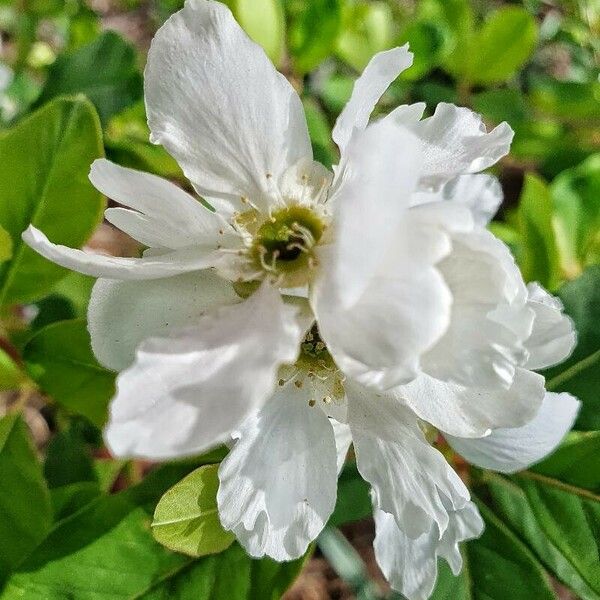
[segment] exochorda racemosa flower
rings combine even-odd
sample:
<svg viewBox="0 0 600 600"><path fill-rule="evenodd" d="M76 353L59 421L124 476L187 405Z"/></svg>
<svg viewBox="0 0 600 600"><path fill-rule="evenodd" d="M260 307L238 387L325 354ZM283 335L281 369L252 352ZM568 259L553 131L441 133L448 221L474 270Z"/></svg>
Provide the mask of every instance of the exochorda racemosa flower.
<svg viewBox="0 0 600 600"><path fill-rule="evenodd" d="M497 180L481 173L508 152L513 133L506 123L488 133L479 117L466 109L441 103L431 117L423 118L424 104L403 105L376 121L370 114L387 87L413 60L406 46L377 54L365 69L332 132L341 154L333 173L314 161L300 99L292 87L240 28L225 5L207 0L190 0L160 28L152 44L145 73L145 97L152 142L163 145L178 161L189 181L212 209L167 180L98 160L91 166L90 179L99 190L123 206L106 210L106 219L148 247L141 258L106 257L55 245L32 226L23 234L27 244L57 264L97 277L87 314L93 350L100 363L120 372L105 437L114 455L164 459L199 453L222 442L235 442L220 467L218 501L221 522L252 555L288 560L301 556L326 523L335 505L337 473L352 442L360 474L371 484L376 526L375 556L393 587L412 599L428 598L435 582L438 555L444 557L456 573L462 567L458 542L480 535L483 523L465 485L430 441L435 431L472 463L505 472L521 469L551 452L572 425L579 403L569 395L545 393L543 377L533 371L564 360L574 345L574 332L559 303L538 286L526 287L508 249L484 228L502 200Z"/></svg>

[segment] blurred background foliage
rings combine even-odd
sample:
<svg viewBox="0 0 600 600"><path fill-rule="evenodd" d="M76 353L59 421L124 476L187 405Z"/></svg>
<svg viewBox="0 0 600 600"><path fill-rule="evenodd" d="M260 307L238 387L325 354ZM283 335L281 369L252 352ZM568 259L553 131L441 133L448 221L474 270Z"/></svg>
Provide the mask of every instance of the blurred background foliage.
<svg viewBox="0 0 600 600"><path fill-rule="evenodd" d="M19 235L31 221L55 242L123 255L135 255L141 249L100 221L106 202L86 181L90 162L104 154L117 163L163 175L187 187L177 164L162 148L149 144L143 99L143 65L153 32L184 3L177 0L0 0L0 391L0 482L0 598L189 598L278 598L302 566L302 561L279 567L270 561L249 561L235 544L221 554L201 559L201 534L155 530L156 539L195 558L159 547L147 528L160 495L195 467L215 465L219 454L152 470L146 463L113 461L102 447L101 428L114 387L114 374L98 366L90 350L84 315L93 280L51 265L23 246ZM584 401L576 429L555 455L528 472L509 478L469 469L440 442L440 448L472 484L488 526L482 539L466 545L468 569L457 579L444 566L433 598L504 600L508 590L515 599L600 598L600 466L600 181L600 3L596 0L227 0L238 21L301 93L316 158L328 166L337 162L337 151L330 138L332 124L350 95L355 78L375 53L408 42L415 55L414 65L391 86L377 108L382 114L401 103L426 102L429 113L442 101L472 107L492 126L506 119L516 132L511 154L496 167L506 198L490 229L510 246L527 281L537 280L561 297L579 330L578 348L568 362L547 372L550 389L570 391ZM345 525L365 518L371 510L368 495L351 462L340 479L340 495L331 526L320 539L320 554L306 568L289 598L378 597L386 594L369 553L372 531ZM332 527L343 526L354 547ZM346 582L333 584L332 567ZM205 596L198 586L210 579ZM199 487L210 471L201 471Z"/></svg>

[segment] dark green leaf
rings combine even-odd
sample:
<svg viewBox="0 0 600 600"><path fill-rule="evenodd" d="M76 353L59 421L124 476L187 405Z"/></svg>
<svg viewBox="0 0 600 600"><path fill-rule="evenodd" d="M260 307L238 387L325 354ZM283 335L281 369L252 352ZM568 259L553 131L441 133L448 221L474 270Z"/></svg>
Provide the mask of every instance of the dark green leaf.
<svg viewBox="0 0 600 600"><path fill-rule="evenodd" d="M38 461L30 440L27 427L18 414L13 414L0 419L0 479L3 491L0 495L0 588L5 578L48 533L52 520L52 512L49 493L43 478L41 466Z"/></svg>
<svg viewBox="0 0 600 600"><path fill-rule="evenodd" d="M101 217L105 201L88 180L89 168L94 159L102 155L101 134L96 114L90 103L83 99L59 99L40 110L0 137L0 198L0 225L10 233L14 246L13 258L0 267L0 304L26 302L42 297L68 271L49 262L27 247L21 240L21 234L31 222L46 233L53 242L73 247L80 247L94 230Z"/></svg>
<svg viewBox="0 0 600 600"><path fill-rule="evenodd" d="M23 355L29 373L41 388L51 396L53 400L71 412L85 416L97 426L102 426L107 416L107 406L114 393L114 373L105 369L98 364L91 351L89 334L84 319L54 323L36 333L25 346Z"/></svg>
<svg viewBox="0 0 600 600"><path fill-rule="evenodd" d="M587 269L579 278L564 285L558 293L565 306L565 311L574 321L578 339L576 348L570 358L560 365L546 371L547 387L553 391L567 391L579 398L583 404L576 423L576 428L586 430L600 429L600 396L598 392L600 388L600 328L598 324L600 320L600 266L595 266Z"/></svg>
<svg viewBox="0 0 600 600"><path fill-rule="evenodd" d="M98 483L87 481L82 481L55 488L51 490L51 498L54 516L54 520L58 522L77 512L99 497L101 493Z"/></svg>
<svg viewBox="0 0 600 600"><path fill-rule="evenodd" d="M170 549L195 557L219 553L232 544L235 538L231 532L227 532L222 528L218 514L216 495L219 483L218 476L218 464L202 466L190 474L166 492L157 505L152 524L153 533L156 540Z"/></svg>
<svg viewBox="0 0 600 600"><path fill-rule="evenodd" d="M58 96L81 93L86 95L96 107L102 123L107 123L110 117L138 100L142 95L142 77L137 67L135 49L115 32L107 31L92 42L68 53L60 55L50 69L48 79L36 104L38 106Z"/></svg>
<svg viewBox="0 0 600 600"><path fill-rule="evenodd" d="M355 464L349 463L345 465L338 481L338 489L336 505L334 511L329 520L329 524L333 526L338 526L350 522L366 518L371 516L373 510L369 492L369 486L359 474Z"/></svg>

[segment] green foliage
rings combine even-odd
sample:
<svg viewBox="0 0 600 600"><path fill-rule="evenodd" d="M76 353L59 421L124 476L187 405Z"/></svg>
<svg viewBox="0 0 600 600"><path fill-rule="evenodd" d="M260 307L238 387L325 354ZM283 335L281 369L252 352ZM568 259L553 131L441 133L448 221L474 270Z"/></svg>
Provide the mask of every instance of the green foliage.
<svg viewBox="0 0 600 600"><path fill-rule="evenodd" d="M74 247L81 247L98 223L104 204L102 197L91 185L87 178L90 162L103 154L98 120L92 106L85 99L72 99L59 99L45 106L0 137L0 155L4 158L0 163L0 224L11 236L13 247L13 258L0 265L0 305L28 301L42 297L67 271L42 258L22 242L21 234L30 223L42 230L55 242Z"/></svg>
<svg viewBox="0 0 600 600"><path fill-rule="evenodd" d="M580 399L583 405L576 423L577 428L587 430L600 429L600 398L598 394L600 387L600 329L597 325L600 321L600 266L594 266L587 269L578 279L568 283L559 290L559 296L564 304L566 313L573 319L578 336L577 345L571 357L561 364L544 373L547 379L547 387L554 391L568 391Z"/></svg>
<svg viewBox="0 0 600 600"><path fill-rule="evenodd" d="M36 458L25 423L16 413L0 419L0 478L4 490L0 497L0 588L8 572L18 566L27 555L47 534L51 525L52 517L49 493L44 481L41 467Z"/></svg>
<svg viewBox="0 0 600 600"><path fill-rule="evenodd" d="M102 123L106 124L111 116L137 101L142 96L142 77L137 67L134 48L115 33L109 31L104 33L92 42L59 57L51 67L47 81L36 103L37 107L58 96L81 93L86 95L96 107Z"/></svg>
<svg viewBox="0 0 600 600"><path fill-rule="evenodd" d="M221 552L231 545L235 539L232 533L224 531L219 520L216 496L218 485L218 465L206 465L193 472L168 491L161 499L156 508L152 525L154 537L161 543L171 549L196 557Z"/></svg>
<svg viewBox="0 0 600 600"><path fill-rule="evenodd" d="M29 340L24 349L24 358L29 374L46 393L50 394L55 402L69 411L86 417L94 424L102 426L106 420L108 403L114 394L114 374L98 364L91 350L89 334L84 320L74 320L51 324L37 333Z"/></svg>

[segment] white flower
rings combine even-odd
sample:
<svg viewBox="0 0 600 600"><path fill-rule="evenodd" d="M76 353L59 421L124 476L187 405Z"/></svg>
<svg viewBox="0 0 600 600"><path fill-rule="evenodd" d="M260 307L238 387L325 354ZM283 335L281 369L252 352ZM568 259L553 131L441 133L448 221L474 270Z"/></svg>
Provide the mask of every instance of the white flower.
<svg viewBox="0 0 600 600"><path fill-rule="evenodd" d="M476 463L507 443L510 465L531 463L553 448L571 425L577 401L571 401L546 428L536 415L544 397L543 378L530 370L564 358L574 342L571 324L538 288L530 297L507 248L484 229L501 199L494 179L477 173L507 153L513 133L505 123L487 134L480 118L468 110L442 103L430 118L422 119L424 105L404 105L369 125L370 113L387 87L413 60L406 46L377 54L366 68L332 131L341 156L333 174L314 161L301 104L293 88L241 30L223 4L202 0L191 0L156 33L145 72L145 96L152 141L163 145L178 161L193 187L216 210L212 211L170 182L101 160L94 163L89 177L98 189L127 208L108 208L105 218L149 248L140 259L99 256L53 244L32 226L23 237L39 253L62 265L100 278L93 289L88 318L94 353L104 366L121 371L105 437L114 454L162 459L198 453L235 436L237 440L220 468L219 508L221 520L251 555L286 560L301 556L329 518L335 504L337 472L352 441L359 471L372 486L377 526L376 556L393 586L412 598L427 597L433 585L438 554L459 569L458 542L480 534L481 521L464 484L422 432L434 426ZM539 436L539 442L525 451L516 430ZM414 552L424 557L423 568L415 574Z"/></svg>

